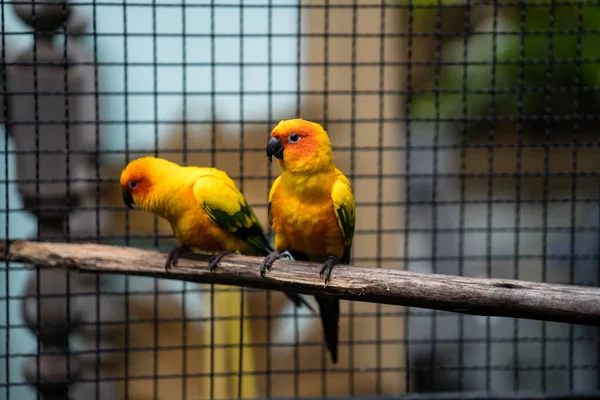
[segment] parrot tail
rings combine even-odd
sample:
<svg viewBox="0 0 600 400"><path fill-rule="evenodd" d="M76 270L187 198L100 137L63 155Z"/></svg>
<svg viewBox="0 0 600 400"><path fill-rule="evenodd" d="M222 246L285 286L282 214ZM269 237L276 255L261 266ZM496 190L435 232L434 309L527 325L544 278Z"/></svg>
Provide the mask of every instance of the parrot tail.
<svg viewBox="0 0 600 400"><path fill-rule="evenodd" d="M284 292L289 299L298 307L305 306L309 309L314 313L316 313L315 309L300 295L296 293L290 292ZM265 236L263 236L264 242L261 247L255 247L256 250L264 257L274 251L272 247L269 242L269 239Z"/></svg>
<svg viewBox="0 0 600 400"><path fill-rule="evenodd" d="M299 294L290 292L284 292L288 298L294 302L297 307L301 307L303 305L307 307L314 313L316 313L315 309L301 296Z"/></svg>
<svg viewBox="0 0 600 400"><path fill-rule="evenodd" d="M334 364L337 363L337 355L340 311L340 302L338 298L326 295L314 295L315 298L319 306L321 321L324 333L324 336L327 347L331 354L331 358Z"/></svg>

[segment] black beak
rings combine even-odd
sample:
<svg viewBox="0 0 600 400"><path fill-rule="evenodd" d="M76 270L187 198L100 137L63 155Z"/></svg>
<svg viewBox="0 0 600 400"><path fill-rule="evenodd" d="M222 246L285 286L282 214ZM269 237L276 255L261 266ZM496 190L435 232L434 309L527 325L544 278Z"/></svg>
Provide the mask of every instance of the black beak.
<svg viewBox="0 0 600 400"><path fill-rule="evenodd" d="M126 206L130 209L134 209L133 205L134 203L134 201L132 195L127 190L123 189L122 192L122 198Z"/></svg>
<svg viewBox="0 0 600 400"><path fill-rule="evenodd" d="M279 159L283 159L283 157L284 147L282 143L278 138L272 137L268 141L266 149L267 156L270 162L272 162L272 156L274 156Z"/></svg>

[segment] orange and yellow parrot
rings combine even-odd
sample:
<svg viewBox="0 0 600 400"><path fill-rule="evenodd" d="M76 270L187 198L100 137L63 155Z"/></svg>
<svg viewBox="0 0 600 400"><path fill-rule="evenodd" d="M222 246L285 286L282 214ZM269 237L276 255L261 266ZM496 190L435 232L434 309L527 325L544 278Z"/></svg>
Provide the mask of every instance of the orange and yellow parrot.
<svg viewBox="0 0 600 400"><path fill-rule="evenodd" d="M335 265L341 263L348 264L349 260L355 227L355 203L351 186L347 178L335 165L330 140L326 131L319 124L301 119L283 120L273 129L266 150L267 156L270 162L273 156L277 159L281 172L280 176L274 181L268 197L268 209L269 221L275 233L275 251L266 256L261 266L261 273L270 270L274 261L280 258L283 251L288 251L295 259L323 263L320 276L324 275L326 285ZM334 363L337 363L337 351L339 320L339 300L335 297L324 295L315 296L319 305L325 340Z"/></svg>
<svg viewBox="0 0 600 400"><path fill-rule="evenodd" d="M174 234L181 244L170 251L165 267L168 272L171 265L176 265L181 253L190 252L209 255L213 254L208 265L213 271L222 257L229 253L239 253L248 255L263 256L270 254L273 250L264 234L260 222L233 180L224 171L214 168L190 166L181 166L165 159L152 157L142 157L129 163L122 173L120 179L123 201L130 209L137 208L147 211L166 219L170 224ZM305 305L310 308L309 304L297 293L285 293L298 306Z"/></svg>
<svg viewBox="0 0 600 400"><path fill-rule="evenodd" d="M263 256L267 255L273 250L264 235L262 226L233 180L223 171L218 169L190 166L181 166L165 159L152 157L142 157L129 163L121 173L120 180L123 202L130 208L136 208L153 213L167 220L180 244L170 251L165 267L168 272L171 265L176 265L181 254L189 252L211 255L209 266L211 270L215 268L222 257L229 253L240 253L248 255ZM227 293L215 293L215 312L224 316L233 316L241 301L241 293L236 291L237 297ZM232 318L225 322L223 335L232 343L236 343L240 321ZM229 357L222 352L224 358L229 358L230 369L237 368L237 351L233 348L229 348ZM312 310L311 306L297 293L285 293L298 306L304 304ZM253 360L251 346L244 346L244 364ZM248 324L244 324L244 343L251 343ZM255 397L255 388L245 388L244 396ZM223 359L220 364L224 366L228 363ZM248 370L249 366L244 366L244 370Z"/></svg>

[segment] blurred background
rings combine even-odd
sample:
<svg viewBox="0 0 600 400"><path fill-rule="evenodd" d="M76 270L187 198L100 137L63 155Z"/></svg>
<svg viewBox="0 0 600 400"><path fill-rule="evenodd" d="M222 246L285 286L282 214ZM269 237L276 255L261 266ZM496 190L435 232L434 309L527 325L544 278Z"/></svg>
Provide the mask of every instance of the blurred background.
<svg viewBox="0 0 600 400"><path fill-rule="evenodd" d="M0 127L0 233L4 238L93 242L168 250L175 244L169 224L145 213L125 210L118 185L119 174L128 161L149 154L187 165L217 166L235 179L267 230L266 197L279 168L268 163L263 151L270 132L280 119L300 117L321 123L331 135L337 166L351 179L357 204L357 223L352 260L353 265L468 276L504 278L598 286L599 170L598 110L600 9L597 1L488 2L359 0L147 1L3 1L1 2ZM0 275L0 399L36 398L171 399L341 396L451 393L454 398L523 392L530 396L563 396L599 393L598 329L538 321L483 317L343 301L340 325L340 361L332 364L323 346L319 316L293 306L281 293L245 289L247 315L217 315L209 310L213 301L231 301L240 289L125 276L88 276L6 262ZM251 362L241 371L216 368L206 357L251 348ZM243 320L252 330L252 343L229 342L213 332Z"/></svg>

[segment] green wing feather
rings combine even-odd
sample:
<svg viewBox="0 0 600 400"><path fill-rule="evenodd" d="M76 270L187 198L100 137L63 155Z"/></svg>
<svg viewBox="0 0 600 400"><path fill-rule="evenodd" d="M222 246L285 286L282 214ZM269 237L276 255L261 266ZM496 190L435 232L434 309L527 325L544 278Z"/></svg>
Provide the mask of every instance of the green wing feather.
<svg viewBox="0 0 600 400"><path fill-rule="evenodd" d="M215 169L209 174L204 175L197 180L193 190L196 198L207 215L220 227L234 234L265 255L269 253L272 249L264 235L263 228L254 212L233 180L223 171Z"/></svg>
<svg viewBox="0 0 600 400"><path fill-rule="evenodd" d="M356 213L355 202L350 182L340 170L336 169L336 173L337 177L332 190L332 199L338 221L339 226L344 239L345 250L341 261L345 263L349 263L351 250L355 228Z"/></svg>

